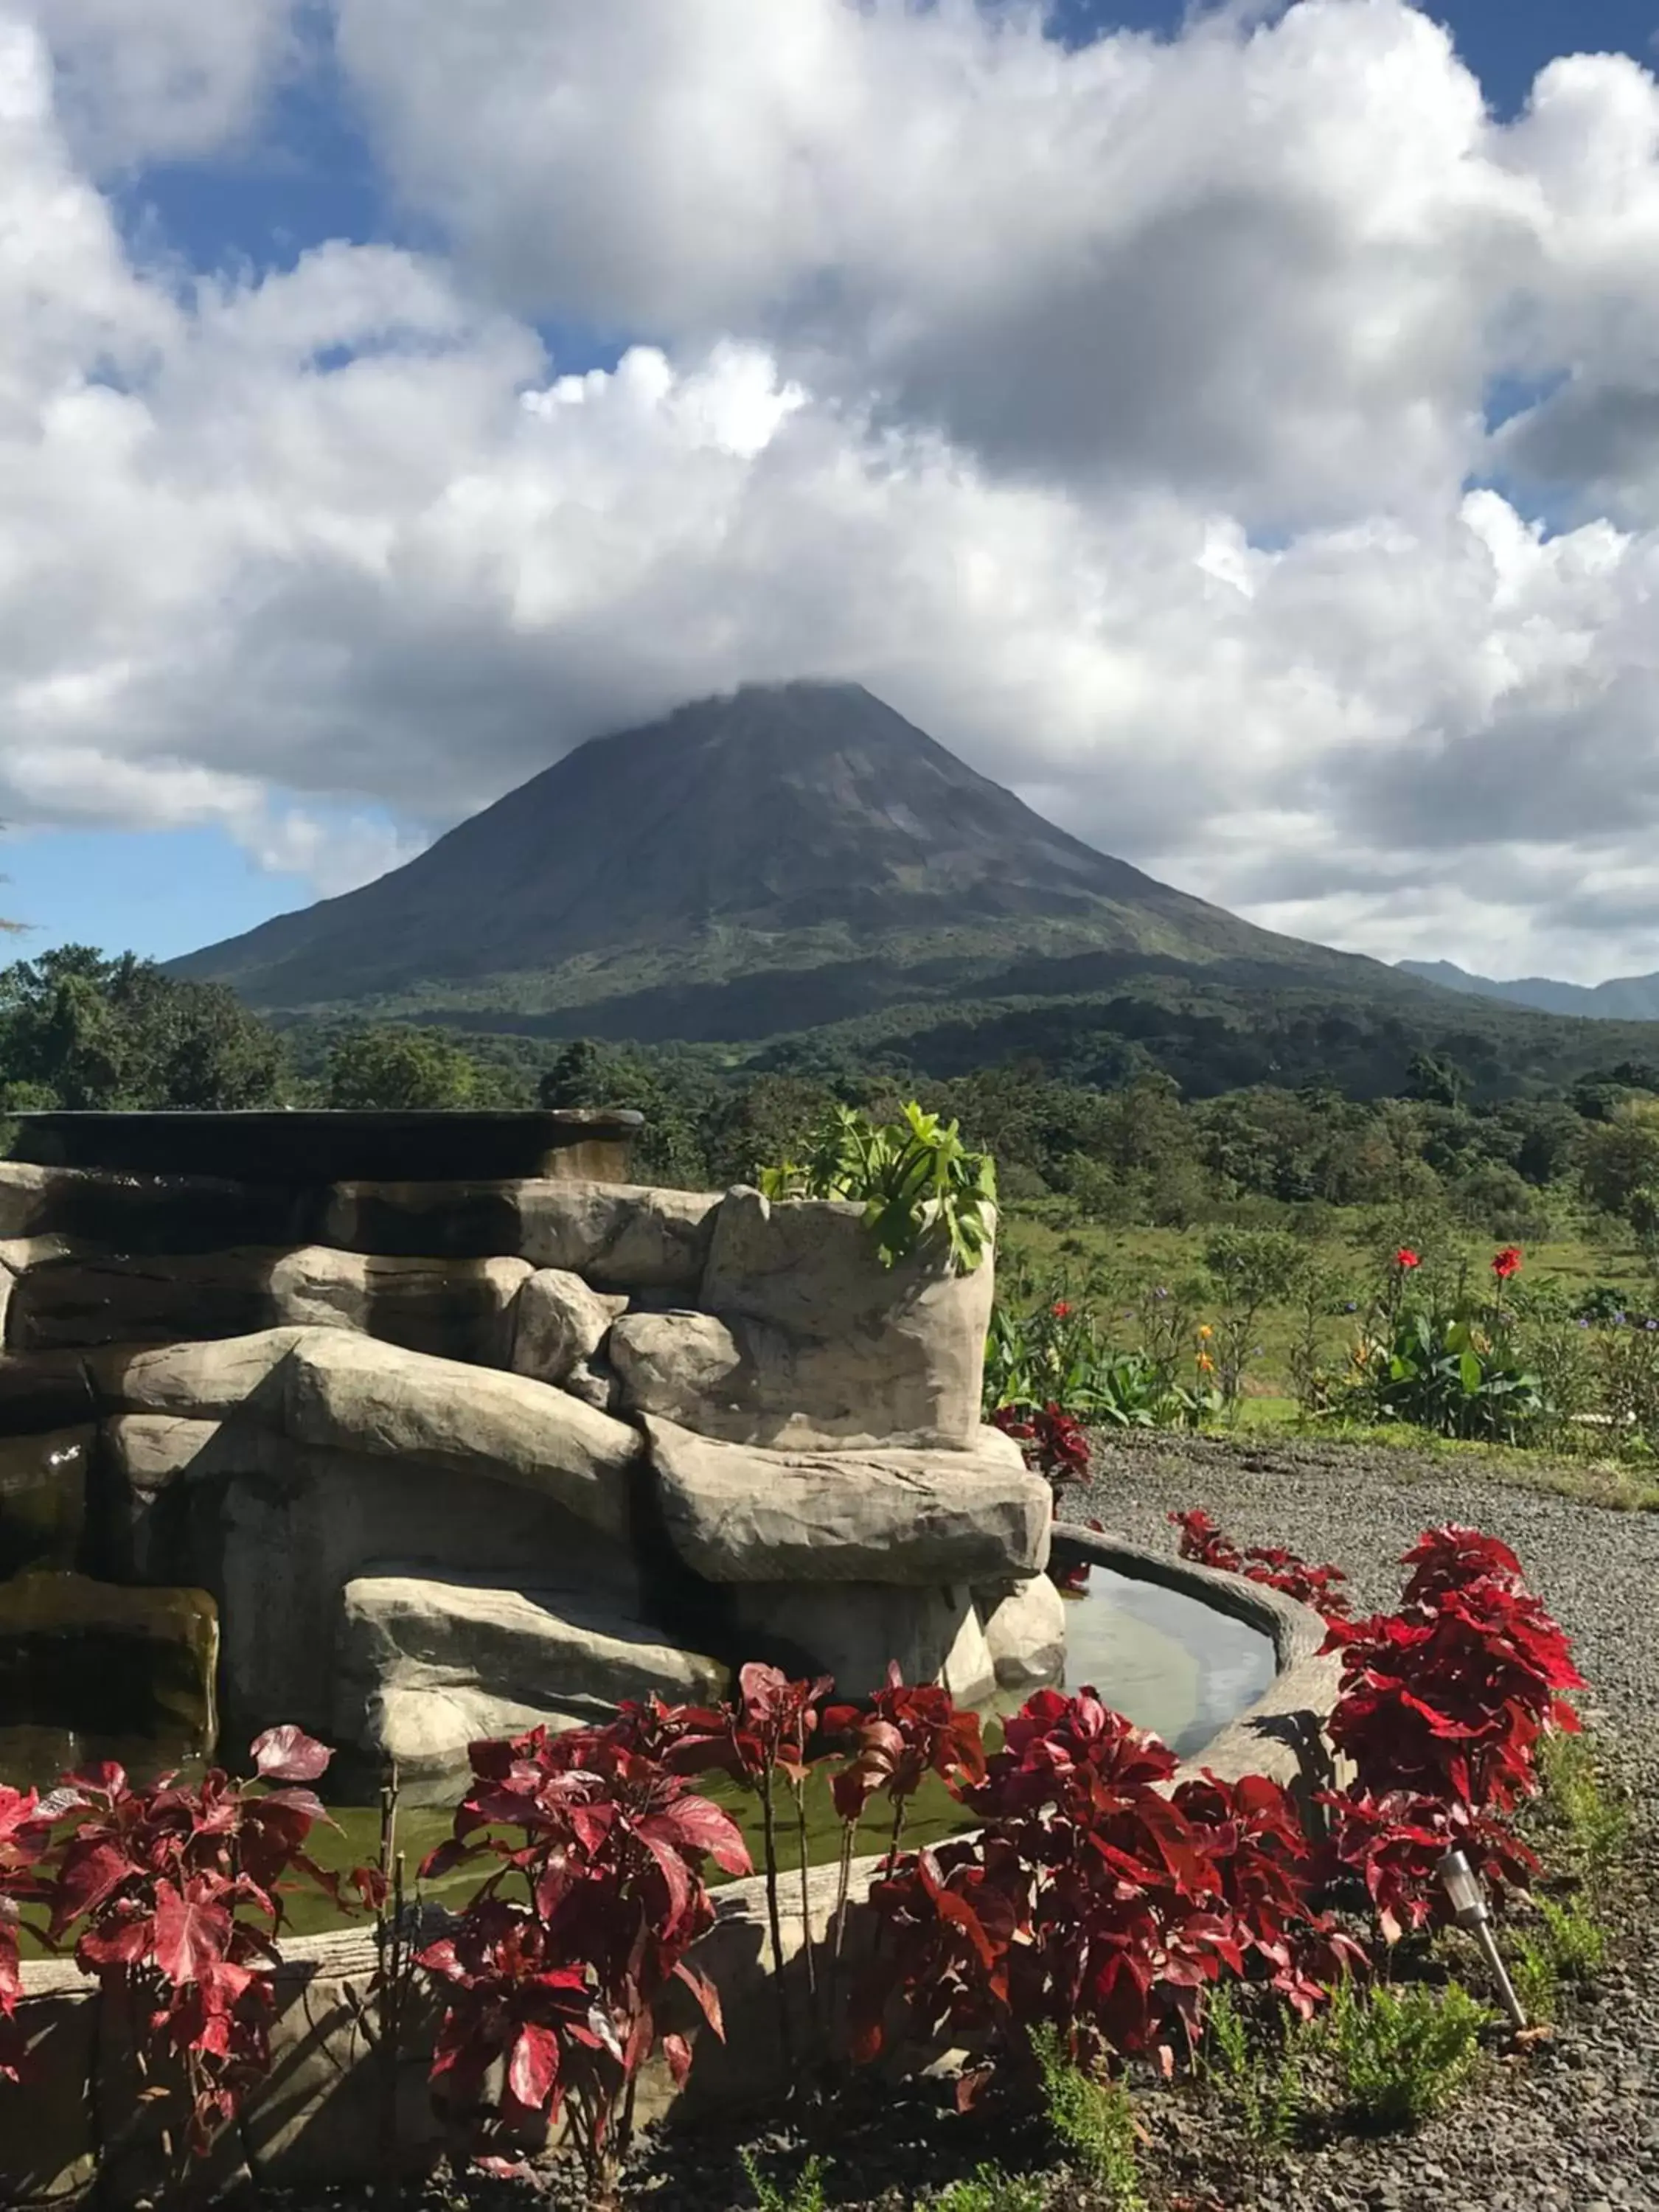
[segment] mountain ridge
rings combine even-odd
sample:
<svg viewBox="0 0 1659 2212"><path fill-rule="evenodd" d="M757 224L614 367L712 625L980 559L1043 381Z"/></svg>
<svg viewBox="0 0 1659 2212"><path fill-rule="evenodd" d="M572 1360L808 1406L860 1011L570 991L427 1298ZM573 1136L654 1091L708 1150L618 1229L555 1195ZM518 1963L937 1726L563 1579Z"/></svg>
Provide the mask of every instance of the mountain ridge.
<svg viewBox="0 0 1659 2212"><path fill-rule="evenodd" d="M1613 978L1594 986L1583 986L1541 976L1499 981L1472 973L1447 961L1425 962L1403 959L1395 964L1398 972L1460 994L1553 1014L1603 1020L1640 1021L1659 1019L1659 973Z"/></svg>

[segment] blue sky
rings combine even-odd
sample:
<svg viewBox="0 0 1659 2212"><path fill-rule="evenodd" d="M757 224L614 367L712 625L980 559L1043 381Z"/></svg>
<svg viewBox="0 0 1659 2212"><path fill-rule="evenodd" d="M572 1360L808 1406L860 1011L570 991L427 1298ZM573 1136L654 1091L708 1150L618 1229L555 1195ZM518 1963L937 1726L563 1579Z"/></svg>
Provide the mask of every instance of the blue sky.
<svg viewBox="0 0 1659 2212"><path fill-rule="evenodd" d="M275 0L155 0L109 69L101 0L0 0L0 20L58 38L59 107L29 178L59 162L113 219L127 273L112 279L80 229L55 253L83 383L143 402L146 429L89 420L71 479L120 489L62 548L85 611L54 661L40 626L76 604L52 585L64 478L41 434L22 549L0 562L3 905L38 947L72 939L168 957L359 880L589 734L744 676L854 672L1097 842L1258 919L1364 950L1593 975L1659 960L1650 827L1629 798L1659 778L1621 756L1659 714L1645 617L1659 564L1659 463L1649 468L1650 270L1628 179L1648 161L1628 76L1563 85L1544 135L1516 144L1551 223L1552 300L1529 275L1458 312L1500 255L1480 233L1509 173L1438 163L1457 126L1443 68L1404 38L1385 0L1317 0L1251 93L1291 102L1259 151L1210 149L1202 84L1152 88L1146 248L1088 228L1098 183L1085 109L1057 99L1055 138L1077 173L1039 183L994 251L969 219L908 240L913 190L829 246L763 238L767 191L651 163L678 90L652 87L650 39L630 74L592 12L499 4L605 120L568 157L542 124L515 137L518 51L491 59L437 1L424 37L399 37L410 0L292 0L309 57L255 52ZM1441 15L1499 120L1520 117L1536 71L1563 53L1612 52L1651 65L1659 0L1469 0ZM858 99L878 116L884 69L945 147L970 36L945 9L936 40L846 37L835 66L871 70ZM1146 780L1148 715L1165 744L1172 701L1201 742L1220 720L1258 763L1237 793L1177 808ZM1346 143L1318 136L1333 98L1351 99L1404 226L1446 245L1376 247L1351 185L1310 184L1305 224L1290 202ZM1182 15L1159 0L1056 0L1050 33L1075 52L1121 28L1182 40ZM1606 768L1607 801L1557 803L1540 764L1530 811L1493 763L1550 759L1570 742ZM704 143L737 162L755 101L690 40L672 68L708 67L697 113L741 100ZM543 453L511 416L554 373L604 372L580 406L542 394ZM877 163L828 126L812 159L853 199ZM1047 152L1014 98L966 131L1007 130L1015 178ZM1301 131L1304 166L1255 204L1253 167ZM965 574L1014 563L958 641ZM686 0L658 26L733 21L753 0ZM219 101L181 116L153 90L196 73ZM817 127L782 71L778 145ZM931 570L950 587L914 618L888 613ZM1071 191L1087 247L1042 245ZM603 211L607 244L585 258L569 207ZM1606 531L1620 532L1617 603L1585 609L1608 575ZM1449 609L1475 627L1401 652ZM387 350L383 387L333 376ZM874 531L890 586L860 596ZM972 185L974 161L946 155L944 196ZM957 247L981 252L983 277L956 280ZM1492 486L1496 504L1459 519L1470 485ZM665 356L617 371L630 341Z"/></svg>

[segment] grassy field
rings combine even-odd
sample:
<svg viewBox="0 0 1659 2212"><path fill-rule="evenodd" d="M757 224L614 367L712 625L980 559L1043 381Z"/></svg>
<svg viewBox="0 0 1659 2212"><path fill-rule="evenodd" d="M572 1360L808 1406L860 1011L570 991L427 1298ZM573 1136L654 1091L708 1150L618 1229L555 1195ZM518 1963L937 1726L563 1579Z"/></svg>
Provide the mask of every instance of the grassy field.
<svg viewBox="0 0 1659 2212"><path fill-rule="evenodd" d="M1119 1320L1126 1343L1133 1341L1133 1301L1154 1285L1201 1284L1206 1229L1114 1228L1067 1218L1066 1200L1051 1199L1010 1210L999 1231L999 1268L1004 1283L1017 1292L1024 1277ZM1534 1285L1553 1281L1571 1291L1604 1283L1628 1291L1633 1304L1652 1304L1658 1296L1633 1245L1600 1243L1583 1232L1524 1246L1523 1282ZM1299 1316L1287 1306L1264 1311L1258 1336L1262 1350L1245 1379L1249 1417L1274 1421L1295 1412L1290 1382L1290 1352ZM1345 1279L1346 1295L1360 1306L1376 1289L1382 1240L1375 1231L1375 1216L1337 1215L1335 1231L1319 1244L1323 1262ZM1354 1334L1354 1321L1340 1295L1321 1320L1321 1352L1333 1365L1343 1363ZM1498 1240L1479 1238L1460 1231L1448 1233L1447 1243L1467 1251L1476 1271L1484 1267Z"/></svg>

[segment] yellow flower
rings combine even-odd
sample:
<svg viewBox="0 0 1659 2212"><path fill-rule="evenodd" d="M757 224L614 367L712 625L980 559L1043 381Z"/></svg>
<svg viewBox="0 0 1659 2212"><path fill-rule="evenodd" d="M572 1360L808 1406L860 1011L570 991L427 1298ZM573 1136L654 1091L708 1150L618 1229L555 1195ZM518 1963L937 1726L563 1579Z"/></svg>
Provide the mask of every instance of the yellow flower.
<svg viewBox="0 0 1659 2212"><path fill-rule="evenodd" d="M1213 1371L1214 1363L1208 1354L1201 1352L1198 1355L1197 1364L1200 1371L1207 1372Z"/></svg>
<svg viewBox="0 0 1659 2212"><path fill-rule="evenodd" d="M1212 1337L1213 1332L1212 1328L1209 1324L1200 1325L1197 1334L1200 1339L1207 1340Z"/></svg>

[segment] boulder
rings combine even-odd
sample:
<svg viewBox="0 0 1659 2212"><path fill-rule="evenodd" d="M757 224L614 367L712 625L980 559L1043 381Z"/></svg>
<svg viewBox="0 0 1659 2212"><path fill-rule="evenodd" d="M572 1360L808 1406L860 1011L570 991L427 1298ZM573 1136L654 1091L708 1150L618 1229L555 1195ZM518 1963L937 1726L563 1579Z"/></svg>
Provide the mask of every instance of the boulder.
<svg viewBox="0 0 1659 2212"><path fill-rule="evenodd" d="M627 1607L558 1575L501 1585L446 1571L441 1577L389 1568L351 1581L343 1590L337 1642L334 1728L339 1739L397 1765L417 1785L465 1769L467 1744L481 1737L515 1734L539 1723L562 1727L609 1719L618 1702L658 1694L672 1703L711 1703L725 1694L727 1672L713 1659L678 1649Z"/></svg>
<svg viewBox="0 0 1659 2212"><path fill-rule="evenodd" d="M100 1346L118 1343L161 1343L240 1336L268 1328L276 1320L268 1285L277 1255L264 1249L238 1249L185 1255L132 1256L68 1252L35 1257L18 1276L6 1316L6 1343L18 1351Z"/></svg>
<svg viewBox="0 0 1659 2212"><path fill-rule="evenodd" d="M179 1343L159 1347L117 1345L94 1349L82 1364L100 1406L112 1412L168 1413L214 1420L232 1413L251 1400L271 1395L273 1378L309 1331L283 1327L216 1340Z"/></svg>
<svg viewBox="0 0 1659 2212"><path fill-rule="evenodd" d="M608 1358L619 1380L623 1405L632 1413L654 1414L701 1434L734 1442L763 1441L756 1436L756 1367L746 1349L724 1322L708 1313L684 1310L629 1313L615 1323L607 1348Z"/></svg>
<svg viewBox="0 0 1659 2212"><path fill-rule="evenodd" d="M327 1188L318 1235L327 1245L352 1251L409 1257L482 1258L520 1254L520 1182L481 1181L460 1182L341 1182Z"/></svg>
<svg viewBox="0 0 1659 2212"><path fill-rule="evenodd" d="M532 1271L523 1260L501 1257L477 1260L386 1257L309 1246L281 1256L270 1269L270 1315L276 1324L348 1328L409 1349L485 1366L507 1366L513 1342L514 1301Z"/></svg>
<svg viewBox="0 0 1659 2212"><path fill-rule="evenodd" d="M99 1408L86 1360L73 1352L27 1354L0 1354L0 1437L28 1436L95 1420Z"/></svg>
<svg viewBox="0 0 1659 2212"><path fill-rule="evenodd" d="M222 1423L172 1414L119 1415L103 1425L88 1490L88 1558L91 1571L105 1580L130 1584L170 1584L202 1582L212 1576L212 1542L204 1542L191 1524L190 1502L178 1486L192 1468L209 1468Z"/></svg>
<svg viewBox="0 0 1659 2212"><path fill-rule="evenodd" d="M592 1360L618 1316L627 1310L626 1297L594 1292L576 1273L556 1267L528 1272L518 1292L510 1366L514 1371L550 1384L566 1385L576 1369Z"/></svg>
<svg viewBox="0 0 1659 2212"><path fill-rule="evenodd" d="M638 1581L631 1554L535 1491L399 1458L339 1451L296 1442L256 1421L189 1422L163 1416L131 1416L111 1424L103 1454L97 1510L101 1571L131 1582L166 1582L185 1575L217 1598L223 1620L222 1675L227 1713L239 1735L289 1718L319 1733L331 1726L332 1649L340 1589L377 1561L397 1558L418 1572L478 1571L496 1581L540 1574L568 1579L624 1608L638 1601Z"/></svg>
<svg viewBox="0 0 1659 2212"><path fill-rule="evenodd" d="M607 1363L597 1359L579 1363L560 1386L586 1404L605 1412L614 1413L620 1409L622 1401L619 1380Z"/></svg>
<svg viewBox="0 0 1659 2212"><path fill-rule="evenodd" d="M0 1581L33 1568L70 1569L76 1564L85 1528L88 1464L97 1430L82 1425L40 1435L0 1438Z"/></svg>
<svg viewBox="0 0 1659 2212"><path fill-rule="evenodd" d="M862 1699L885 1684L890 1662L897 1664L907 1683L943 1682L961 1705L988 1704L996 1689L994 1670L978 1612L966 1584L907 1589L877 1583L826 1585L823 1583L747 1584L732 1593L744 1650L799 1675L830 1674L841 1696Z"/></svg>
<svg viewBox="0 0 1659 2212"><path fill-rule="evenodd" d="M984 1345L994 1290L990 1255L970 1274L955 1274L942 1245L930 1239L893 1269L880 1265L859 1206L830 1201L769 1201L755 1190L738 1188L725 1195L714 1219L698 1304L737 1330L739 1321L753 1325L746 1346L757 1367L751 1394L760 1418L754 1441L967 1446L980 1425Z"/></svg>
<svg viewBox="0 0 1659 2212"><path fill-rule="evenodd" d="M1066 1648L1066 1601L1046 1573L1019 1582L981 1588L974 1592L999 1690L1021 1693L1060 1682L1064 1678Z"/></svg>
<svg viewBox="0 0 1659 2212"><path fill-rule="evenodd" d="M642 1454L637 1431L563 1391L527 1377L469 1366L334 1331L310 1331L302 1335L284 1364L282 1425L290 1437L318 1447L376 1456L408 1457L469 1477L530 1489L613 1537L626 1541L631 1522L629 1479Z"/></svg>
<svg viewBox="0 0 1659 2212"><path fill-rule="evenodd" d="M1048 1558L1053 1504L1046 1483L996 1453L890 1451L784 1452L710 1441L653 1416L645 1420L666 1530L680 1559L711 1583L879 1583L915 1586L1018 1578L1040 1572Z"/></svg>
<svg viewBox="0 0 1659 2212"><path fill-rule="evenodd" d="M614 1184L549 1182L520 1186L520 1252L538 1268L551 1267L580 1273L598 1288L616 1290L694 1289L701 1279L719 1200L716 1194Z"/></svg>
<svg viewBox="0 0 1659 2212"><path fill-rule="evenodd" d="M294 1193L279 1187L201 1176L123 1174L10 1162L0 1163L0 1239L27 1238L51 1233L127 1253L197 1253L246 1245L279 1246L294 1242L303 1206Z"/></svg>

